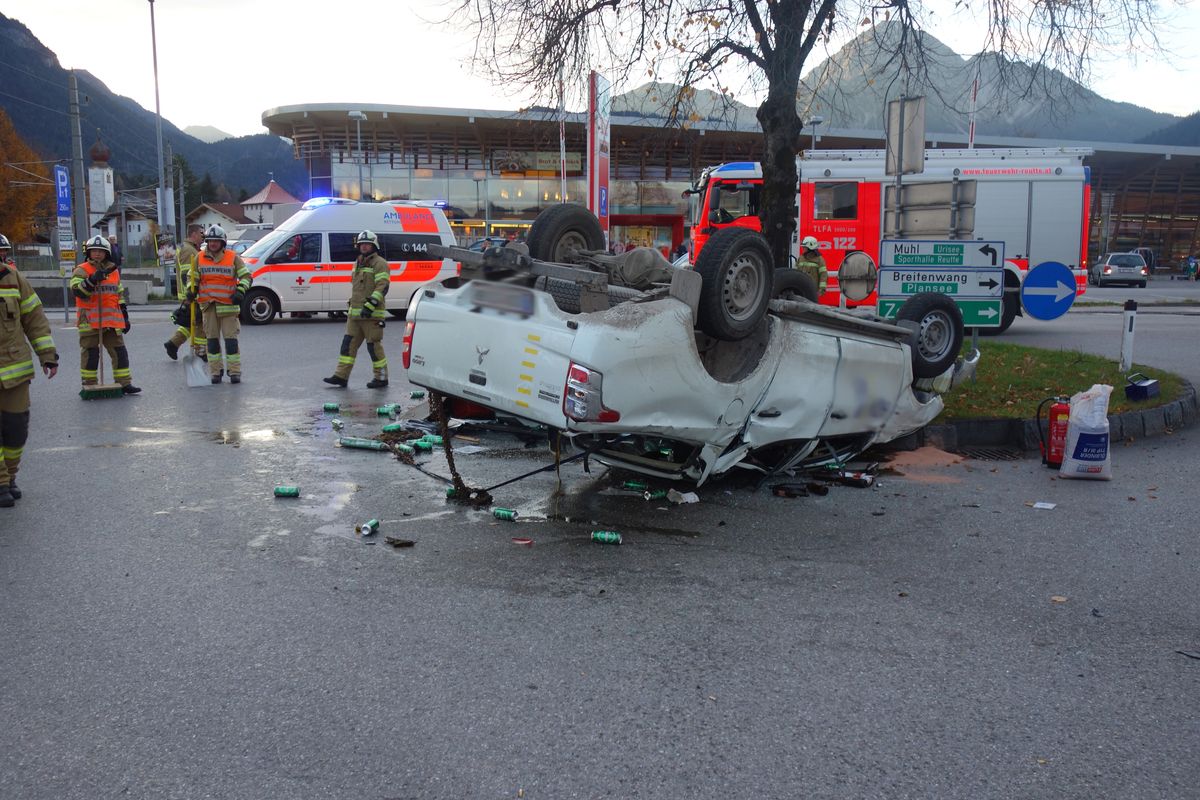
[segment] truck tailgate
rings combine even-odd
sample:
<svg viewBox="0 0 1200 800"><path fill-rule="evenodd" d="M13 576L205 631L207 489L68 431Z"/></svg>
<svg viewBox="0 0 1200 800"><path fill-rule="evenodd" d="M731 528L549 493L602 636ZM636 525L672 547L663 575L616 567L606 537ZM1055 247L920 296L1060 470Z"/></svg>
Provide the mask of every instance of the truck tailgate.
<svg viewBox="0 0 1200 800"><path fill-rule="evenodd" d="M416 384L472 400L497 410L553 427L565 428L567 422L561 407L575 331L568 327L569 316L560 311L547 294L514 286L483 281L474 281L451 289L442 284L431 284L414 296L408 312L408 321L413 323L409 380Z"/></svg>

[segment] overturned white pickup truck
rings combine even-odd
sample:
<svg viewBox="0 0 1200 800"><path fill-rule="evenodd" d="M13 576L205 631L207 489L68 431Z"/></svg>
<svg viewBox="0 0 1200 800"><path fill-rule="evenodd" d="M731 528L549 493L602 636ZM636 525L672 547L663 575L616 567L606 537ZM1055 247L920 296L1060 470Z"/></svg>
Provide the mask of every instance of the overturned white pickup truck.
<svg viewBox="0 0 1200 800"><path fill-rule="evenodd" d="M657 477L703 480L737 466L774 474L848 460L873 444L890 440L925 426L943 409L939 394L973 372L979 354L961 359L962 321L955 303L940 295L918 295L908 302L896 326L865 315L820 307L809 277L792 270L773 270L767 242L755 231L724 229L711 238L693 270L676 268L649 248L613 257L603 252L603 235L594 217L580 206L562 205L545 210L531 228L527 247L493 248L481 254L451 247L432 254L461 262L461 275L427 285L413 297L407 313L403 360L412 383L559 431L600 461ZM864 297L874 285L874 264L863 264ZM854 283L846 273L842 290Z"/></svg>

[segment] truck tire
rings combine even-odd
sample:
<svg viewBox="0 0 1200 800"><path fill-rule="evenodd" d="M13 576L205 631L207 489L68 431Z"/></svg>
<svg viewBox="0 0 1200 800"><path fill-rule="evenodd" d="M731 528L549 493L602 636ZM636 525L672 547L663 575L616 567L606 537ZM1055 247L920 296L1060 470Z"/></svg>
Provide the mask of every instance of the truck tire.
<svg viewBox="0 0 1200 800"><path fill-rule="evenodd" d="M772 295L775 272L770 248L762 234L742 228L726 228L718 231L709 238L696 261L695 269L703 279L699 301L698 314L699 326L704 333L721 340L737 341L751 334L762 320Z"/></svg>
<svg viewBox="0 0 1200 800"><path fill-rule="evenodd" d="M909 298L901 307L897 316L897 323L909 322L914 332L910 345L912 356L914 378L930 378L938 376L955 363L962 346L964 331L961 312L954 301L943 295L932 293L920 293Z"/></svg>
<svg viewBox="0 0 1200 800"><path fill-rule="evenodd" d="M810 276L794 269L783 268L774 270L773 299L793 300L801 298L808 300L814 303L818 303L818 293L815 283Z"/></svg>
<svg viewBox="0 0 1200 800"><path fill-rule="evenodd" d="M248 324L257 325L265 325L271 323L279 312L279 304L274 294L269 290L263 287L255 287L250 290L243 301L241 313L242 320Z"/></svg>
<svg viewBox="0 0 1200 800"><path fill-rule="evenodd" d="M560 263L576 263L580 260L575 253L580 250L605 250L604 235L597 218L583 206L569 203L551 206L542 211L532 223L527 239L530 256L537 260Z"/></svg>
<svg viewBox="0 0 1200 800"><path fill-rule="evenodd" d="M1002 303L1002 313L1000 325L995 327L978 328L981 336L995 336L1004 333L1012 324L1018 314L1020 305L1019 294L1019 284L1014 280L1011 284L1006 278L1006 285ZM1010 286L1018 289L1018 291L1009 291Z"/></svg>

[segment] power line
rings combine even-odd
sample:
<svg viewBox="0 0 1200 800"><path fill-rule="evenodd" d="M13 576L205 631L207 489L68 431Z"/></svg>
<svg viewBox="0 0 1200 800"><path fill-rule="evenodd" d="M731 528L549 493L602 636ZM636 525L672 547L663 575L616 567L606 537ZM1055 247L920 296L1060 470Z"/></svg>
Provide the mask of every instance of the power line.
<svg viewBox="0 0 1200 800"><path fill-rule="evenodd" d="M61 84L49 79L0 60L0 65L18 72L20 72L28 76L47 83L65 91L68 87L64 84Z"/></svg>
<svg viewBox="0 0 1200 800"><path fill-rule="evenodd" d="M6 92L0 92L0 96L3 96L26 103L35 107L65 116L69 116L69 114L60 110L45 106L15 95L10 94Z"/></svg>

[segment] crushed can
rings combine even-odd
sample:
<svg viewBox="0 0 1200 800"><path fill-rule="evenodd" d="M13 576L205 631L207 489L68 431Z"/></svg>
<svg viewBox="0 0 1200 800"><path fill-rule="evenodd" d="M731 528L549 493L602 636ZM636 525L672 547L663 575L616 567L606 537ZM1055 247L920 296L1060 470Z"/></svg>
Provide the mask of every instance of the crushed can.
<svg viewBox="0 0 1200 800"><path fill-rule="evenodd" d="M425 453L431 452L433 448L433 443L423 439L419 439L411 442L411 446L417 451Z"/></svg>
<svg viewBox="0 0 1200 800"><path fill-rule="evenodd" d="M426 434L422 439L434 446L441 446L444 444L444 440L442 436L434 434Z"/></svg>
<svg viewBox="0 0 1200 800"><path fill-rule="evenodd" d="M622 544L622 537L620 533L615 531L598 530L591 533L590 538L593 543L618 545Z"/></svg>
<svg viewBox="0 0 1200 800"><path fill-rule="evenodd" d="M293 486L276 486L274 489L274 496L278 498L296 498L300 497L300 491L299 487Z"/></svg>
<svg viewBox="0 0 1200 800"><path fill-rule="evenodd" d="M492 514L496 519L507 521L513 521L518 517L518 513L515 509L501 508L494 508Z"/></svg>
<svg viewBox="0 0 1200 800"><path fill-rule="evenodd" d="M394 445L396 451L409 455L413 455L415 451L413 446L405 443L398 443Z"/></svg>
<svg viewBox="0 0 1200 800"><path fill-rule="evenodd" d="M386 433L400 432L406 430L404 423L400 422L394 422L383 426L382 431Z"/></svg>
<svg viewBox="0 0 1200 800"><path fill-rule="evenodd" d="M342 420L337 418L331 419L331 425L334 430L339 431L344 428L344 424Z"/></svg>
<svg viewBox="0 0 1200 800"><path fill-rule="evenodd" d="M363 536L369 536L378 532L380 524L378 519L371 519L356 526L356 532Z"/></svg>
<svg viewBox="0 0 1200 800"><path fill-rule="evenodd" d="M648 501L667 498L668 491L664 489L654 489L656 490L645 491L643 494L644 499Z"/></svg>
<svg viewBox="0 0 1200 800"><path fill-rule="evenodd" d="M395 405L384 405L386 406L377 407L376 410L377 415L382 416L392 416L395 412Z"/></svg>
<svg viewBox="0 0 1200 800"><path fill-rule="evenodd" d="M327 412L336 412L340 411L340 404L333 402L328 402L323 404L323 410Z"/></svg>
<svg viewBox="0 0 1200 800"><path fill-rule="evenodd" d="M414 390L410 392L409 398L417 400L425 398L425 392L421 390Z"/></svg>

